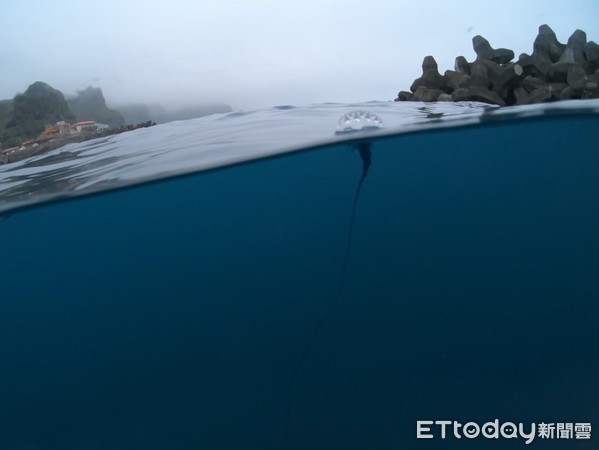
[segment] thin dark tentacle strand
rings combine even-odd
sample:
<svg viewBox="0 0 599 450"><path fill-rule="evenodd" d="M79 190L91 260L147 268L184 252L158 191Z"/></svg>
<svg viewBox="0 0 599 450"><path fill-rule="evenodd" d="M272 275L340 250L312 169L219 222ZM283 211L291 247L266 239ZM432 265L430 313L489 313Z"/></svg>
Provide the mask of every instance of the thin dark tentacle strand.
<svg viewBox="0 0 599 450"><path fill-rule="evenodd" d="M338 303L344 289L354 227L355 218L359 196L364 181L367 176L371 163L371 147L369 142L358 144L358 149L363 162L362 175L359 181L355 192L350 220L349 228L346 242L341 274L338 286L334 296L327 309L326 313L316 325L304 350L300 358L297 366L292 376L288 391L286 410L285 441L285 448L288 447L291 417L292 395L300 372L315 343L317 338L324 326L329 320Z"/></svg>

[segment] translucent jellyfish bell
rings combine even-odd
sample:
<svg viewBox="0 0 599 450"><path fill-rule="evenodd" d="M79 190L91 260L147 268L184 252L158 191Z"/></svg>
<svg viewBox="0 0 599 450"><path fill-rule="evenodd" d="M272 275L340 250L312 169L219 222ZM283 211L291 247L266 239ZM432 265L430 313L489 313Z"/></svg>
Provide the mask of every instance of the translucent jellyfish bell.
<svg viewBox="0 0 599 450"><path fill-rule="evenodd" d="M348 112L339 118L336 134L348 133L358 131L365 131L379 129L383 127L383 122L376 114L366 111L359 110Z"/></svg>

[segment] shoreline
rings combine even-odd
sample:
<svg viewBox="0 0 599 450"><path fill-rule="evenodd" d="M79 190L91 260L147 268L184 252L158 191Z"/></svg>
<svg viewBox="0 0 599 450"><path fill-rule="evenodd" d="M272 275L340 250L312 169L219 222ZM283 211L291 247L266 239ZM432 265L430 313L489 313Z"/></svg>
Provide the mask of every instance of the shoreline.
<svg viewBox="0 0 599 450"><path fill-rule="evenodd" d="M32 145L21 150L19 149L14 150L9 153L4 153L0 155L0 165L13 163L57 149L71 143L79 143L94 139L123 133L141 128L147 128L151 126L155 126L157 122L148 121L134 125L124 125L117 128L110 128L96 131L92 133L80 134L72 136L58 137L49 141L37 142L38 146Z"/></svg>

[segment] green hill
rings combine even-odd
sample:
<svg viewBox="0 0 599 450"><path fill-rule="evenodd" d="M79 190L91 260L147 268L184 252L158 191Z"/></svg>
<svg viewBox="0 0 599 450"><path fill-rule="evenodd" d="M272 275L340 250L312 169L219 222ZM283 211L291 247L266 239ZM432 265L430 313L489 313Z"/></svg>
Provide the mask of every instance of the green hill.
<svg viewBox="0 0 599 450"><path fill-rule="evenodd" d="M0 136L2 132L12 115L13 107L13 100L0 100Z"/></svg>
<svg viewBox="0 0 599 450"><path fill-rule="evenodd" d="M164 123L176 120L185 120L204 116L216 113L224 113L232 111L229 105L216 103L200 105L168 111L160 105L131 104L120 107L121 112L107 107L101 88L90 87L78 92L76 96L66 99L61 92L42 82L35 82L22 94L18 94L11 100L0 100L0 147L7 148L20 145L24 141L35 138L42 132L47 124L54 124L59 121L72 122L76 120L91 120L114 127L118 127L122 125L146 122L151 120L158 123Z"/></svg>
<svg viewBox="0 0 599 450"><path fill-rule="evenodd" d="M0 142L3 148L19 145L22 141L37 137L44 129L46 124L52 124L58 121L71 121L75 119L62 93L45 83L38 81L29 86L23 94L17 94L13 100L6 100L0 101Z"/></svg>

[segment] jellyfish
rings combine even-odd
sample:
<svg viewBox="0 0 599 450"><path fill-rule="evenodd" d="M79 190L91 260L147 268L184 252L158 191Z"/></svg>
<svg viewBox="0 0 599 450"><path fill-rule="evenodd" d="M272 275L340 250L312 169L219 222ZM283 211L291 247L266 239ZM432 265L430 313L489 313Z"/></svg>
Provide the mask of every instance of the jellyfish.
<svg viewBox="0 0 599 450"><path fill-rule="evenodd" d="M354 226L359 196L364 182L368 174L372 161L372 145L371 141L362 141L355 144L362 162L362 172L355 191L345 247L341 272L338 286L334 295L331 299L325 313L315 327L310 337L308 342L301 355L288 387L286 411L285 440L285 448L288 447L289 440L292 408L292 398L294 389L298 378L306 360L313 348L321 331L329 320L341 297L344 289L349 259Z"/></svg>

